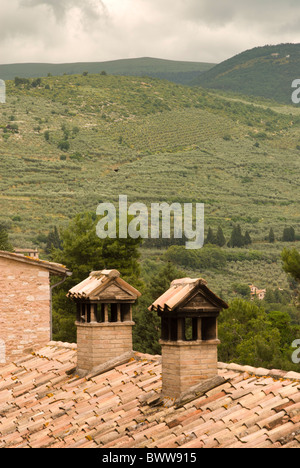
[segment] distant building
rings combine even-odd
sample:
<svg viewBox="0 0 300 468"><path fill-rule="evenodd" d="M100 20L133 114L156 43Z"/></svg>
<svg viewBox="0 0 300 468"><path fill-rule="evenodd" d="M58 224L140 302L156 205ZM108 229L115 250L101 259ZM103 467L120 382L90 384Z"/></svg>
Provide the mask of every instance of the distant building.
<svg viewBox="0 0 300 468"><path fill-rule="evenodd" d="M265 299L266 291L267 293L266 289L259 289L255 286L253 285L248 286L250 287L251 295L251 299L258 298L259 300L263 300Z"/></svg>
<svg viewBox="0 0 300 468"><path fill-rule="evenodd" d="M0 105L2 102L2 104L6 102L6 89L5 82L2 80L0 80Z"/></svg>
<svg viewBox="0 0 300 468"><path fill-rule="evenodd" d="M39 259L39 253L37 249L14 249L14 252L21 255L27 256L32 258Z"/></svg>

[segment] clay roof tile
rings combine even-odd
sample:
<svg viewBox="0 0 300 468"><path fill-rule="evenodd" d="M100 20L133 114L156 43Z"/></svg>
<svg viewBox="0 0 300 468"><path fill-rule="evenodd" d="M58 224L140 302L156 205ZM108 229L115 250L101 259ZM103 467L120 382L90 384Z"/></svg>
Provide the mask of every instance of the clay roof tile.
<svg viewBox="0 0 300 468"><path fill-rule="evenodd" d="M118 447L122 448L151 447L187 448L208 447L300 447L300 403L299 390L300 380L290 379L273 381L273 377L263 378L255 375L245 380L245 367L239 366L219 365L219 373L227 382L178 408L172 403L166 408L157 402L161 391L161 360L157 357L139 354L130 362L103 374L89 378L80 378L66 373L72 370L76 361L76 346L52 343L22 362L0 368L0 447L76 447L80 448L99 447Z"/></svg>

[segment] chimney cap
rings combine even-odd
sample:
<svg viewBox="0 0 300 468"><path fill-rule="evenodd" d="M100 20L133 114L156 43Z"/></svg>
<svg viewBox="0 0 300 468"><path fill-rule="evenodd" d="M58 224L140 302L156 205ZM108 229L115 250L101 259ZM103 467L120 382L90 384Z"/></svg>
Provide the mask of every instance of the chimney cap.
<svg viewBox="0 0 300 468"><path fill-rule="evenodd" d="M177 279L171 282L170 288L157 299L147 310L154 310L160 312L170 312L177 308L187 301L196 291L200 291L209 301L216 305L216 308L220 309L228 309L228 304L223 301L222 299L217 296L207 287L207 283L204 279L200 278L193 279L189 278L184 278L180 279Z"/></svg>
<svg viewBox="0 0 300 468"><path fill-rule="evenodd" d="M90 273L90 277L94 277L99 278L103 276L105 276L109 278L115 278L120 277L120 273L118 270L112 269L114 270L108 270L94 271Z"/></svg>
<svg viewBox="0 0 300 468"><path fill-rule="evenodd" d="M132 286L123 280L120 276L120 272L117 270L109 270L93 271L86 279L69 290L67 296L71 299L82 301L82 300L89 301L95 301L99 302L110 299L118 301L127 301L134 302L137 298L141 296L141 293Z"/></svg>
<svg viewBox="0 0 300 468"><path fill-rule="evenodd" d="M171 282L171 286L181 286L183 287L187 285L195 286L195 283L199 282L203 284L207 285L207 283L204 279L200 278L193 279L188 277L186 278L176 279Z"/></svg>

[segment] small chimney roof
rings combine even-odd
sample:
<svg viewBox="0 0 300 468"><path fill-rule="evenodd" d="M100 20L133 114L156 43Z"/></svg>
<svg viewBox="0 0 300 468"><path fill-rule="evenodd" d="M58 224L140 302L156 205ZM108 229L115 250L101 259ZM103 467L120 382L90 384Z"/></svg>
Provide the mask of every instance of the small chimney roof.
<svg viewBox="0 0 300 468"><path fill-rule="evenodd" d="M121 301L127 299L136 301L135 300L142 295L141 293L121 278L119 270L104 270L100 271L94 271L90 273L89 277L84 280L69 291L67 295L70 299L77 300L86 300L99 301L112 299Z"/></svg>
<svg viewBox="0 0 300 468"><path fill-rule="evenodd" d="M172 282L169 289L158 298L148 309L158 311L170 312L179 307L182 303L186 301L194 294L196 290L202 291L207 298L208 298L214 303L221 309L228 309L228 304L226 303L212 292L207 286L207 282L201 278L196 279L186 278L177 279Z"/></svg>

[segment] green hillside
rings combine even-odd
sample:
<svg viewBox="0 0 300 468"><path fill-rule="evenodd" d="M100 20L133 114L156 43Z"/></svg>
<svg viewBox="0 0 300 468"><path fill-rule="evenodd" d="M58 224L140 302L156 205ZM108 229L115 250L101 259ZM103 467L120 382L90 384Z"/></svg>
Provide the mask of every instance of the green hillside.
<svg viewBox="0 0 300 468"><path fill-rule="evenodd" d="M193 84L216 89L230 91L243 94L250 96L258 96L274 100L281 103L292 104L291 98L292 91L291 85L294 80L300 78L300 44L282 44L278 45L259 47L246 51L231 58L217 65L208 71L200 75Z"/></svg>
<svg viewBox="0 0 300 468"><path fill-rule="evenodd" d="M142 202L149 206L155 202L205 202L205 229L221 226L228 241L234 225L238 223L250 233L253 243L247 250L224 248L228 261L226 269L211 268L205 264L201 267L188 267L187 274L202 274L218 292L221 284L224 292L230 290L232 283L257 282L258 287L272 286L289 287L281 267L280 254L285 243L280 241L284 227L293 226L299 239L300 232L299 191L300 109L285 106L267 107L264 102L248 103L235 100L229 96L219 96L199 88L191 88L152 78L88 75L67 76L43 78L41 82L30 81L16 87L14 81L7 81L7 104L0 106L0 221L8 226L11 241L17 247L37 247L43 252L43 239L55 225L61 231L76 214L87 211L95 213L98 203L103 201L116 202L120 194L127 195L129 203ZM162 258L165 251L150 243L143 251L142 261L147 263ZM274 230L276 242L270 245L266 240L271 226Z"/></svg>
<svg viewBox="0 0 300 468"><path fill-rule="evenodd" d="M198 77L200 73L208 70L215 64L196 62L190 62L166 60L153 58L139 58L135 59L126 59L113 61L99 62L68 63L62 64L32 63L0 65L0 78L4 80L10 80L16 77L32 78L41 77L45 77L49 74L55 76L81 74L85 72L92 74L100 73L104 71L109 74L115 75L134 76L148 76L156 78L164 79L181 84L187 84Z"/></svg>

